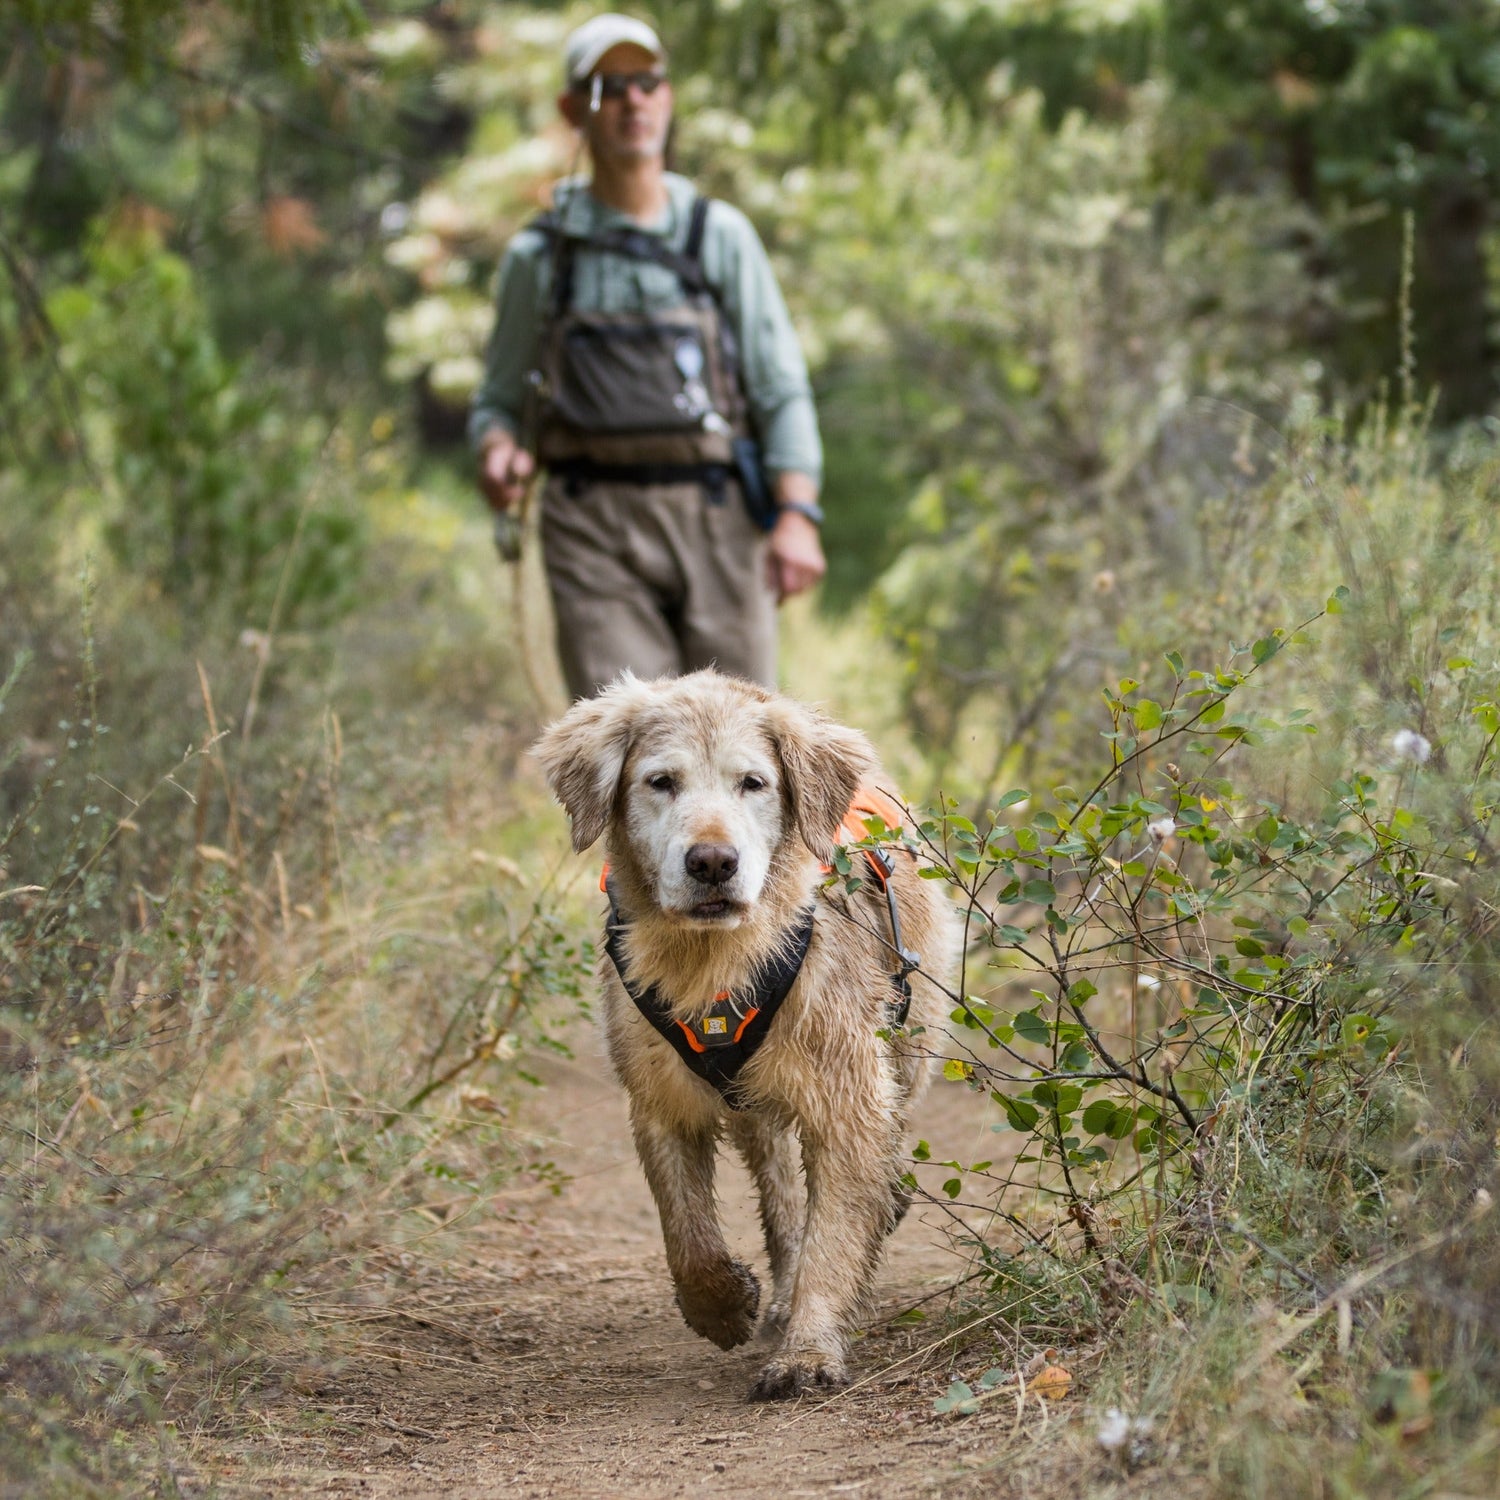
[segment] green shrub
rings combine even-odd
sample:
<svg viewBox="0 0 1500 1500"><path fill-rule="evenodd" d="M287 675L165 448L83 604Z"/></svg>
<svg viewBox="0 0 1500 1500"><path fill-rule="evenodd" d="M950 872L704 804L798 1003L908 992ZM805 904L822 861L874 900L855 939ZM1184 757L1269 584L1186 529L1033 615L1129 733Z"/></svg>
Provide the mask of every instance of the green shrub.
<svg viewBox="0 0 1500 1500"><path fill-rule="evenodd" d="M357 587L362 529L325 454L331 433L324 419L302 415L293 380L237 365L222 355L202 305L191 267L146 233L104 232L94 242L87 276L52 293L46 307L59 341L59 361L81 397L80 423L106 481L104 493L75 492L74 505L101 528L114 559L136 580L200 611L217 612L233 625L263 621L279 591L285 620L347 605Z"/></svg>
<svg viewBox="0 0 1500 1500"><path fill-rule="evenodd" d="M1149 1377L1122 1356L1114 1364L1131 1402L1191 1447L1211 1407L1229 1493L1271 1493L1339 1431L1335 1414L1307 1425L1300 1459L1260 1451L1294 1399L1352 1401L1358 1442L1339 1451L1357 1493L1371 1445L1438 1432L1443 1462L1483 1464L1484 1421L1500 1377L1491 1330L1499 1318L1500 1044L1494 1033L1500 897L1492 834L1500 793L1500 661L1488 559L1494 557L1494 459L1482 447L1442 469L1408 420L1342 445L1327 439L1320 462L1369 505L1338 530L1357 591L1339 585L1316 617L1232 646L1217 665L1192 666L1178 651L1104 688L1102 715L1070 683L1059 696L1083 722L1103 720L1104 763L1046 787L995 796L972 818L950 797L912 833L963 904L972 944L949 1047L932 1040L948 1077L990 1094L999 1114L991 1160L943 1164L941 1199L990 1205L997 1230L967 1243L1020 1336L1066 1342L1127 1316L1154 1340ZM919 1144L911 1184L935 1169ZM946 1411L982 1400L969 1382ZM1299 464L1295 479L1314 495L1311 470Z"/></svg>
<svg viewBox="0 0 1500 1500"><path fill-rule="evenodd" d="M116 679L121 644L94 644L86 630L81 686L22 656L0 690L0 1394L0 1482L29 1493L137 1489L174 1463L175 1438L222 1422L246 1394L338 1355L340 1298L365 1257L482 1209L494 1184L521 1171L556 1186L566 1166L539 1159L504 1123L503 1091L528 1074L539 1047L564 1051L591 953L560 926L550 889L498 856L486 878L469 855L482 825L470 820L459 861L449 858L454 832L439 810L480 777L493 810L492 767L438 758L452 722L434 710L413 734L412 692L369 706L348 736L333 709L303 717L304 691L289 690L246 729L245 680L218 673L214 654L184 668L171 645L148 639L141 699ZM100 722L113 705L140 715L151 731L136 742ZM182 689L193 681L199 709L184 714ZM233 702L235 733L218 717Z"/></svg>

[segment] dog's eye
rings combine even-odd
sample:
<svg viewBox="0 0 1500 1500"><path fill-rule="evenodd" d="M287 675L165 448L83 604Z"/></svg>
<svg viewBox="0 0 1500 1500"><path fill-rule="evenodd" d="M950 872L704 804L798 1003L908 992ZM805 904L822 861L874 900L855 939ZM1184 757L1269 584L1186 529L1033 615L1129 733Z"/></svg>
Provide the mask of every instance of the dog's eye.
<svg viewBox="0 0 1500 1500"><path fill-rule="evenodd" d="M646 778L646 786L655 791L665 793L671 793L675 791L676 785L674 778L668 773L655 773Z"/></svg>
<svg viewBox="0 0 1500 1500"><path fill-rule="evenodd" d="M749 793L758 792L766 789L768 784L765 778L752 773L743 777L741 783L741 791Z"/></svg>

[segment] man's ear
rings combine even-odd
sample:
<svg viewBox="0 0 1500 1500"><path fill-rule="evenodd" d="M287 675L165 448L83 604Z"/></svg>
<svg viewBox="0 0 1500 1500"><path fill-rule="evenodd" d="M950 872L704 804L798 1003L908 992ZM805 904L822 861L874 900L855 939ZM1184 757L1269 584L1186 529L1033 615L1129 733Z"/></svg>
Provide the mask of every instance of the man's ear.
<svg viewBox="0 0 1500 1500"><path fill-rule="evenodd" d="M781 762L784 786L796 826L805 845L821 860L830 856L838 829L858 788L876 772L875 752L863 734L836 723L817 711L795 703L780 701L767 706L766 728Z"/></svg>
<svg viewBox="0 0 1500 1500"><path fill-rule="evenodd" d="M557 95L556 102L558 110L568 125L574 129L581 129L587 109L585 97L569 87Z"/></svg>
<svg viewBox="0 0 1500 1500"><path fill-rule="evenodd" d="M532 750L542 765L550 788L570 816L573 848L581 853L595 843L604 832L615 803L624 766L633 738L637 711L644 699L643 685L627 671L617 682L594 698L581 700L545 731Z"/></svg>

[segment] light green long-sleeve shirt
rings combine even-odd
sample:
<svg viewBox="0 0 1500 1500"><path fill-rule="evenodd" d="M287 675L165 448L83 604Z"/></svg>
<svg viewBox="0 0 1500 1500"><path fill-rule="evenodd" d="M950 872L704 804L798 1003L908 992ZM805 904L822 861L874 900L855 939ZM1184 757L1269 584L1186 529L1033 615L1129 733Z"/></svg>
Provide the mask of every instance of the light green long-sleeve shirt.
<svg viewBox="0 0 1500 1500"><path fill-rule="evenodd" d="M822 450L804 356L763 246L748 219L731 205L714 199L706 219L701 255L703 273L715 292L739 344L742 377L767 469L773 474L791 471L821 479ZM518 432L527 374L534 367L551 284L551 262L545 235L525 229L509 245L499 272L496 322L487 349L484 375L470 411L469 436L476 449L493 426ZM664 310L681 304L682 292L676 276L663 265L582 249L575 259L573 305L581 310L611 312ZM590 235L624 226L661 234L673 249L683 250L696 189L688 179L670 173L665 176L669 204L659 221L641 225L596 200L579 179L558 185L557 209L566 232Z"/></svg>

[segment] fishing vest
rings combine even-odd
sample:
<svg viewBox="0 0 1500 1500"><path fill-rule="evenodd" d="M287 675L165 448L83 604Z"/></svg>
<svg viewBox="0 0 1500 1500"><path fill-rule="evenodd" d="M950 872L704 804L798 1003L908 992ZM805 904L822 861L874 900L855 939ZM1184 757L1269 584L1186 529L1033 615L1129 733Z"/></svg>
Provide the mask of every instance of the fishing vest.
<svg viewBox="0 0 1500 1500"><path fill-rule="evenodd" d="M567 232L556 213L541 214L530 226L547 237L552 254L553 282L534 375L536 455L553 473L582 473L647 482L699 477L706 468L726 470L736 462L735 443L749 436L748 408L740 378L738 348L717 296L702 272L701 251L709 199L694 198L684 249L676 252L659 236L627 226L584 236ZM680 306L615 314L573 307L575 261L579 251L620 255L663 265L674 273L683 292Z"/></svg>

